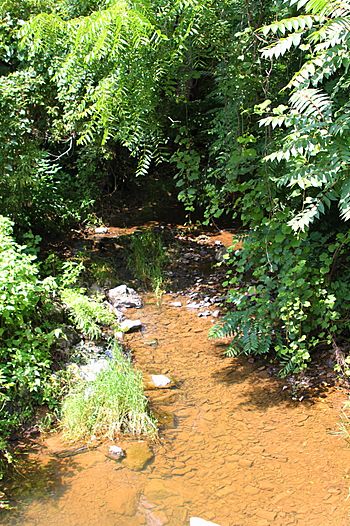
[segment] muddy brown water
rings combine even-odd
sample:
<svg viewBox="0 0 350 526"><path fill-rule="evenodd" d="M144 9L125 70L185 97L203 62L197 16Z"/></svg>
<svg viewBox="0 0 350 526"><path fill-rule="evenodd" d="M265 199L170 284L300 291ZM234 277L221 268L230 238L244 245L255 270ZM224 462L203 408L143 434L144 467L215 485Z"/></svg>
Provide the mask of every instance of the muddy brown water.
<svg viewBox="0 0 350 526"><path fill-rule="evenodd" d="M137 366L147 373L163 373L173 376L177 381L176 389L149 391L152 408L160 415L161 428L159 440L153 444L155 459L143 472L132 471L105 456L109 444L103 444L97 449L71 458L57 459L52 452L66 447L57 435L48 438L39 451L31 455L16 486L20 504L16 512L4 516L0 524L31 526L183 526L189 524L190 516L198 516L224 526L329 526L349 526L350 449L344 440L335 434L345 395L335 389L327 398L302 403L292 402L283 391L283 385L255 364L242 360L223 358L223 349L218 342L207 341L207 332L212 322L199 317L184 307L179 308L168 305L175 297L165 296L160 306L150 298L144 308L133 313L133 317L141 317L145 325L145 332L128 336L128 342L133 349Z"/></svg>

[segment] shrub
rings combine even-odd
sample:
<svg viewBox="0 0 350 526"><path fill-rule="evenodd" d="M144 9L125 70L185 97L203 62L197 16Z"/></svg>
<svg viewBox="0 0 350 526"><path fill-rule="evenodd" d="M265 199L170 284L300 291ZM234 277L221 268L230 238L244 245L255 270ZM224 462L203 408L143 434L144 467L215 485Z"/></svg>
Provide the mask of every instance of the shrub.
<svg viewBox="0 0 350 526"><path fill-rule="evenodd" d="M49 295L56 285L50 277L44 280L40 279L36 262L36 256L25 253L26 247L18 245L12 237L13 222L0 215L0 398L1 420L0 427L1 451L6 455L6 439L14 428L24 421L30 413L34 405L44 403L45 399L45 384L50 371L51 360L50 349L57 333L46 321L46 317L50 302Z"/></svg>
<svg viewBox="0 0 350 526"><path fill-rule="evenodd" d="M219 337L228 336L233 338L227 352L230 356L242 353L257 355L272 352L281 364L281 374L284 375L304 369L310 360L313 351L323 344L332 345L336 334L348 329L349 324L347 314L349 307L349 271L343 269L341 279L336 271L340 261L344 269L348 268L347 255L349 240L348 234L339 233L334 235L317 232L302 233L296 236L287 224L285 214L282 213L273 220L263 220L263 224L244 239L243 249L235 252L232 249L228 262L231 267L226 285L230 287L229 302L233 308L223 320L223 322L212 329L210 337Z"/></svg>

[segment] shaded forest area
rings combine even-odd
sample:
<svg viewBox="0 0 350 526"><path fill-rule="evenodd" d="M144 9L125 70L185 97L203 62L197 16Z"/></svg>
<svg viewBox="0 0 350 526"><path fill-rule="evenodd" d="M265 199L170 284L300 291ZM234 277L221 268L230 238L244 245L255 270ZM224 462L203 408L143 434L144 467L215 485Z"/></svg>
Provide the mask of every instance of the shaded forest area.
<svg viewBox="0 0 350 526"><path fill-rule="evenodd" d="M232 336L228 354L266 355L278 361L282 376L303 371L319 350L334 349L338 372L349 376L350 236L349 126L350 2L338 0L261 1L239 0L58 0L3 0L0 5L0 171L0 438L3 463L11 461L6 440L40 406L57 407L62 391L54 358L55 343L61 335L62 321L59 305L82 331L99 331L98 326L115 323L96 299L88 299L80 283L81 261L63 260L53 252L42 259L39 244L76 228L95 223L102 197L112 193L116 204L120 193L135 192L146 184L170 187L175 192L190 220L198 217L206 225L222 220L242 224L243 248L230 250L226 257L227 270L228 314L211 332L212 337Z"/></svg>

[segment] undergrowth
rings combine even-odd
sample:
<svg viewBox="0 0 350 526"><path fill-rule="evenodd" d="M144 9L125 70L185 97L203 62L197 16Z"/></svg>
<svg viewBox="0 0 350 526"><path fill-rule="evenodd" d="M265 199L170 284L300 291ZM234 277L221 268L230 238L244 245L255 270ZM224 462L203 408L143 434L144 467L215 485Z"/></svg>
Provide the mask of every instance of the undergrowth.
<svg viewBox="0 0 350 526"><path fill-rule="evenodd" d="M144 395L142 377L141 373L133 368L131 361L124 354L116 342L113 348L113 358L107 368L99 373L95 380L88 382L81 379L68 395L63 404L61 424L66 438L73 441L87 439L94 435L100 437L106 437L112 439L121 432L137 435L146 434L152 436L156 434L156 427L155 422L148 412L147 400Z"/></svg>
<svg viewBox="0 0 350 526"><path fill-rule="evenodd" d="M342 333L349 330L349 306L348 283L350 278L348 268L348 249L350 241L349 234L340 232L335 236L319 232L292 234L292 228L286 224L286 216L282 212L277 220L265 220L261 226L246 237L242 249L237 251L232 248L228 257L228 278L225 284L229 289L230 312L209 332L212 338L230 337L232 341L227 351L228 356L235 356L240 354L253 355L261 355L271 353L279 362L281 375L285 376L305 369L312 358L312 353L322 346L333 346ZM337 271L342 268L341 276Z"/></svg>
<svg viewBox="0 0 350 526"><path fill-rule="evenodd" d="M79 331L84 335L92 339L98 339L102 334L102 326L109 326L116 329L117 325L115 315L101 302L90 298L86 296L83 290L66 289L61 292L62 300L69 310L69 315L71 320Z"/></svg>

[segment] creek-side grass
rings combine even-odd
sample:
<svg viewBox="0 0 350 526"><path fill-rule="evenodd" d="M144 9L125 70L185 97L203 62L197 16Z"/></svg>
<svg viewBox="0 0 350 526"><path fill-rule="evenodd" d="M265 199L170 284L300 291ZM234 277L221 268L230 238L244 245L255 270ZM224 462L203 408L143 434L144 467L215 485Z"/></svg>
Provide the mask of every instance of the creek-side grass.
<svg viewBox="0 0 350 526"><path fill-rule="evenodd" d="M80 381L70 392L63 403L61 423L65 437L70 440L75 441L87 439L94 435L98 437L105 437L111 439L121 433L140 435L156 435L156 424L148 410L146 398L143 391L142 374L133 368L131 361L124 356L118 344L114 344L113 356L108 367L97 375L96 379L92 381Z"/></svg>
<svg viewBox="0 0 350 526"><path fill-rule="evenodd" d="M134 234L131 239L130 250L128 261L128 267L136 278L143 282L145 286L150 288L155 293L157 297L161 296L164 282L164 275L163 270L167 260L166 252L160 235L151 230L145 230L144 232Z"/></svg>

